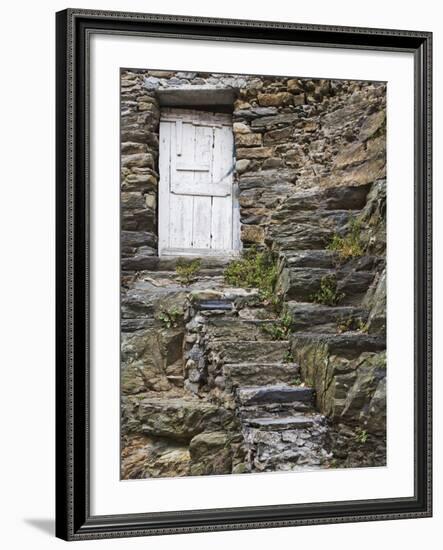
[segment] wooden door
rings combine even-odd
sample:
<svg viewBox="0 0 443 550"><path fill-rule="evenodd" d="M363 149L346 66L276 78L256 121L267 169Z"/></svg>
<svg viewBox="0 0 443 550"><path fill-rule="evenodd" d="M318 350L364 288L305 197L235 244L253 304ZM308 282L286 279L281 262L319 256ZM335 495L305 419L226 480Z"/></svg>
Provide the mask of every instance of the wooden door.
<svg viewBox="0 0 443 550"><path fill-rule="evenodd" d="M231 253L239 248L238 209L233 191L233 165L234 161L232 123L230 115L180 109L165 109L162 113L160 124L160 147L159 151L160 183L159 206L159 254L175 254L218 255Z"/></svg>

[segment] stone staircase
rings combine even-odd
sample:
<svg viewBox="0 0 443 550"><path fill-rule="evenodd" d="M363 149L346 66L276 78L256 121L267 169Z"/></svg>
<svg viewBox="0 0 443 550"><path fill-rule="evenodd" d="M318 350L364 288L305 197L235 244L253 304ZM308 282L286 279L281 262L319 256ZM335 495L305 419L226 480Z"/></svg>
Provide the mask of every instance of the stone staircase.
<svg viewBox="0 0 443 550"><path fill-rule="evenodd" d="M333 235L345 235L350 218L361 214L373 201L365 205L367 188L344 188L296 193L275 211L268 229L268 245L278 256L278 290L284 298L283 310L278 314L262 303L257 289L228 288L223 273L232 258L202 258L200 268L192 281L184 283L177 276L177 262L192 262L193 258L145 258L140 272L122 272L122 339L123 377L122 421L125 453L124 468L126 477L218 474L271 471L292 471L333 467L378 466L386 464L385 424L386 385L384 260L382 244L376 253L341 261L328 247ZM313 298L325 277L334 277L340 298L334 306L319 302ZM271 328L281 321L281 314L289 321L288 331L278 334ZM160 313L185 312L175 322Z"/></svg>
<svg viewBox="0 0 443 550"><path fill-rule="evenodd" d="M367 199L368 188L348 186L336 191L330 189L298 192L285 201L275 213L269 230L270 242L279 255L279 275L278 288L285 298L284 310L291 320L290 348L293 359L299 366L301 379L316 389L315 406L331 420L328 450L333 449L335 466L341 450L335 454L340 445L346 450L340 457L352 464L348 459L356 437L352 429L363 431L366 426L361 418L370 418L369 410L377 410L377 402L372 406L370 398L378 384L380 392L385 374L385 356L386 342L384 330L373 321L381 305L372 310L374 301L367 297L379 287L380 275L385 268L385 257L370 253L345 260L327 247L334 235L345 236L349 230L349 222L375 207ZM324 280L329 278L334 281L337 298L335 305L327 305L316 298ZM360 463L366 463L361 456Z"/></svg>
<svg viewBox="0 0 443 550"><path fill-rule="evenodd" d="M327 467L329 455L324 448L327 430L326 419L314 409L315 398L314 390L303 385L300 379L300 370L297 364L290 360L289 340L274 340L266 328L277 321L268 313L268 318L263 319L263 312L257 304L251 306L255 292L251 291L247 297L243 289L228 289L216 299L206 300L194 296L193 306L199 313L193 319L197 321L204 336L207 372L202 377L209 386L232 397L232 406L240 422L245 454L244 471L284 471Z"/></svg>
<svg viewBox="0 0 443 550"><path fill-rule="evenodd" d="M325 438L327 434L327 426L324 417L316 412L314 406L314 390L300 385L272 384L263 386L245 386L237 388L236 399L247 452L246 459L251 471L282 471L319 468L327 466L328 454L325 448Z"/></svg>

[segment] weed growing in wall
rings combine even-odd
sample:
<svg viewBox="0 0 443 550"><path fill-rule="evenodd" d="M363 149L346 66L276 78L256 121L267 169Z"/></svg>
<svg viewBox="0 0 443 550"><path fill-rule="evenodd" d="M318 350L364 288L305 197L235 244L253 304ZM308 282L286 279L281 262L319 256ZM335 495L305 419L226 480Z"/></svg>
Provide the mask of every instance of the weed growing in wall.
<svg viewBox="0 0 443 550"><path fill-rule="evenodd" d="M352 258L359 257L364 254L364 244L362 240L361 233L362 229L361 222L354 218L352 218L349 224L349 232L343 237L336 234L333 236L332 240L328 246L329 250L337 252L341 260L346 260Z"/></svg>
<svg viewBox="0 0 443 550"><path fill-rule="evenodd" d="M175 269L178 281L183 285L189 285L196 280L196 276L200 269L201 265L201 261L197 259L190 262L186 263L182 260L178 262Z"/></svg>
<svg viewBox="0 0 443 550"><path fill-rule="evenodd" d="M183 311L181 311L177 308L172 308L168 310L161 310L157 317L163 324L165 328L174 328L178 326L180 320L183 316Z"/></svg>
<svg viewBox="0 0 443 550"><path fill-rule="evenodd" d="M340 319L337 323L337 333L341 334L342 333L354 330L355 326L355 322L354 318L351 316L349 317Z"/></svg>
<svg viewBox="0 0 443 550"><path fill-rule="evenodd" d="M369 328L368 323L361 318L354 318L352 316L340 319L337 323L337 333L341 334L342 333L352 331L357 331L361 333L368 333Z"/></svg>
<svg viewBox="0 0 443 550"><path fill-rule="evenodd" d="M363 429L359 428L357 428L355 436L355 441L360 444L365 444L368 439L369 435L367 431Z"/></svg>
<svg viewBox="0 0 443 550"><path fill-rule="evenodd" d="M231 262L225 270L224 275L225 281L232 286L247 288L255 288L259 289L261 299L272 306L277 309L281 303L281 296L276 292L277 272L277 267L273 256L270 251L259 251L255 248L245 252L242 258Z"/></svg>
<svg viewBox="0 0 443 550"><path fill-rule="evenodd" d="M322 278L320 284L320 289L310 297L313 302L325 305L332 306L336 306L345 295L343 292L339 292L337 288L337 281L334 275L329 275Z"/></svg>
<svg viewBox="0 0 443 550"><path fill-rule="evenodd" d="M276 321L272 323L263 326L263 330L271 336L272 340L285 340L288 338L291 331L292 319L291 315L289 313L285 313Z"/></svg>

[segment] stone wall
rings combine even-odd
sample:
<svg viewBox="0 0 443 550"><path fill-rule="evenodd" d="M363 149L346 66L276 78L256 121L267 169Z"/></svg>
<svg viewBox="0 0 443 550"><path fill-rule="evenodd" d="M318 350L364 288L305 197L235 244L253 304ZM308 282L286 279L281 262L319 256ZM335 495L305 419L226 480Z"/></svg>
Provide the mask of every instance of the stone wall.
<svg viewBox="0 0 443 550"><path fill-rule="evenodd" d="M241 236L243 243L263 245L272 212L290 195L299 190L350 185L365 186L385 177L385 84L353 81L307 80L288 78L244 76L138 70L122 70L121 81L122 196L122 266L124 270L139 269L152 265L148 258L156 254L158 166L158 134L160 110L158 91L165 89L188 90L193 87L197 90L232 89L237 97L233 105L233 124L236 152L236 170L241 211Z"/></svg>
<svg viewBox="0 0 443 550"><path fill-rule="evenodd" d="M278 258L279 274L277 289L292 323L288 349L296 364L282 362L285 345L260 342L261 349L282 363L270 374L260 373L260 384L273 378L289 383L298 371L304 383L314 389L316 409L328 419L329 441L319 462L300 447L312 464L323 463L329 452L334 458L330 465L343 466L380 465L385 461L386 362L385 358L386 144L386 85L382 83L138 70L121 72L121 130L122 408L123 478L248 472L242 437L231 394L232 374L224 364L222 343L200 345L214 329L205 327L208 320L190 301L194 293L209 292L232 304L231 330L223 329L224 338L230 338L234 351L251 330L242 320L250 318L256 330L258 319L267 316L253 298L251 304L227 288L222 274L228 259L204 259L193 281L181 282L176 274L177 258L157 257L159 92L163 90L202 91L233 90L232 116L236 155L235 183L238 187L242 246L269 250ZM334 237L345 237L357 219L363 252L356 257L343 258L329 247ZM313 300L325 277L333 277L340 300L334 307L320 305ZM274 460L268 448L268 459L254 458L258 469ZM323 420L314 421L314 429L324 438ZM290 443L271 443L281 453ZM256 367L251 363L248 372L257 379ZM194 353L201 348L200 371ZM178 312L177 317L167 320L170 311ZM248 453L258 453L255 441Z"/></svg>

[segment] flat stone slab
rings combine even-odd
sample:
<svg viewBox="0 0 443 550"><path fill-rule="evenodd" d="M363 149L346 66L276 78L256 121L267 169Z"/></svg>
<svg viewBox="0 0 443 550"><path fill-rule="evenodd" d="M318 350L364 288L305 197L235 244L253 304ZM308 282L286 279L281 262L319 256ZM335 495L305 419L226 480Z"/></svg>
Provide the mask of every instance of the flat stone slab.
<svg viewBox="0 0 443 550"><path fill-rule="evenodd" d="M300 371L299 366L295 363L239 363L237 364L225 364L223 367L224 376L230 386L239 386L249 384L260 385L280 383L295 383Z"/></svg>
<svg viewBox="0 0 443 550"><path fill-rule="evenodd" d="M303 190L297 193L292 194L290 198L285 201L284 208L295 211L306 210L310 211L322 209L327 210L360 210L365 206L366 200L370 185L362 185L358 186L344 186L321 189Z"/></svg>
<svg viewBox="0 0 443 550"><path fill-rule="evenodd" d="M321 268L332 269L336 267L338 259L338 255L336 252L328 250L304 250L300 251L288 251L281 255L285 257L282 259L287 267L300 268L308 267L315 268Z"/></svg>
<svg viewBox="0 0 443 550"><path fill-rule="evenodd" d="M239 400L242 405L266 404L273 403L288 403L305 402L312 403L314 396L314 391L312 388L304 387L293 387L285 385L270 385L260 387L256 386L252 387L242 387L238 389L237 395Z"/></svg>
<svg viewBox="0 0 443 550"><path fill-rule="evenodd" d="M308 301L312 301L312 296L320 290L322 280L328 277L335 279L337 283L337 292L344 293L343 299L348 299L365 293L368 289L374 278L374 273L370 271L351 271L344 269L340 270L317 268L291 268L283 270L280 279L281 290L286 293L287 297L293 300Z"/></svg>
<svg viewBox="0 0 443 550"><path fill-rule="evenodd" d="M305 416L299 415L301 416L275 417L268 417L249 419L251 420L245 419L245 423L249 424L252 427L273 430L289 430L311 428L316 424L316 419L313 417Z"/></svg>
<svg viewBox="0 0 443 550"><path fill-rule="evenodd" d="M198 309L203 310L211 311L216 310L232 310L232 302L228 300L219 299L221 300L202 300L196 304Z"/></svg>
<svg viewBox="0 0 443 550"><path fill-rule="evenodd" d="M237 429L237 422L232 412L203 400L178 397L155 397L139 394L135 396L131 396L124 399L122 405L122 424L127 432L163 437L179 441L188 441L201 432L216 431L229 431Z"/></svg>
<svg viewBox="0 0 443 550"><path fill-rule="evenodd" d="M288 352L289 346L289 341L256 341L234 340L225 341L219 340L211 343L211 349L221 354L225 363L236 363L257 362L261 361L266 362L283 362Z"/></svg>
<svg viewBox="0 0 443 550"><path fill-rule="evenodd" d="M266 341L272 340L272 335L265 328L276 323L276 320L267 320L245 319L234 317L222 316L224 317L214 317L208 318L207 335L213 340L229 340L258 341Z"/></svg>
<svg viewBox="0 0 443 550"><path fill-rule="evenodd" d="M174 272L178 264L189 264L198 259L202 269L218 269L226 267L232 260L232 258L228 256L205 256L197 258L192 256L187 257L185 256L152 256L152 269L159 271L169 271Z"/></svg>
<svg viewBox="0 0 443 550"><path fill-rule="evenodd" d="M368 352L374 353L382 351L386 349L386 342L384 337L358 332L350 332L337 335L310 332L304 333L299 332L292 335L292 348L297 356L297 350L306 349L323 348L327 351L329 355L335 355L346 358L353 358L358 357L361 353Z"/></svg>
<svg viewBox="0 0 443 550"><path fill-rule="evenodd" d="M320 304L305 302L298 302L292 301L287 303L286 307L288 312L292 319L292 324L291 326L294 331L304 331L311 330L314 332L339 332L340 326L347 326L347 330L356 329L359 325L359 321L362 325L366 322L368 315L367 310L358 307L346 306L332 307Z"/></svg>

